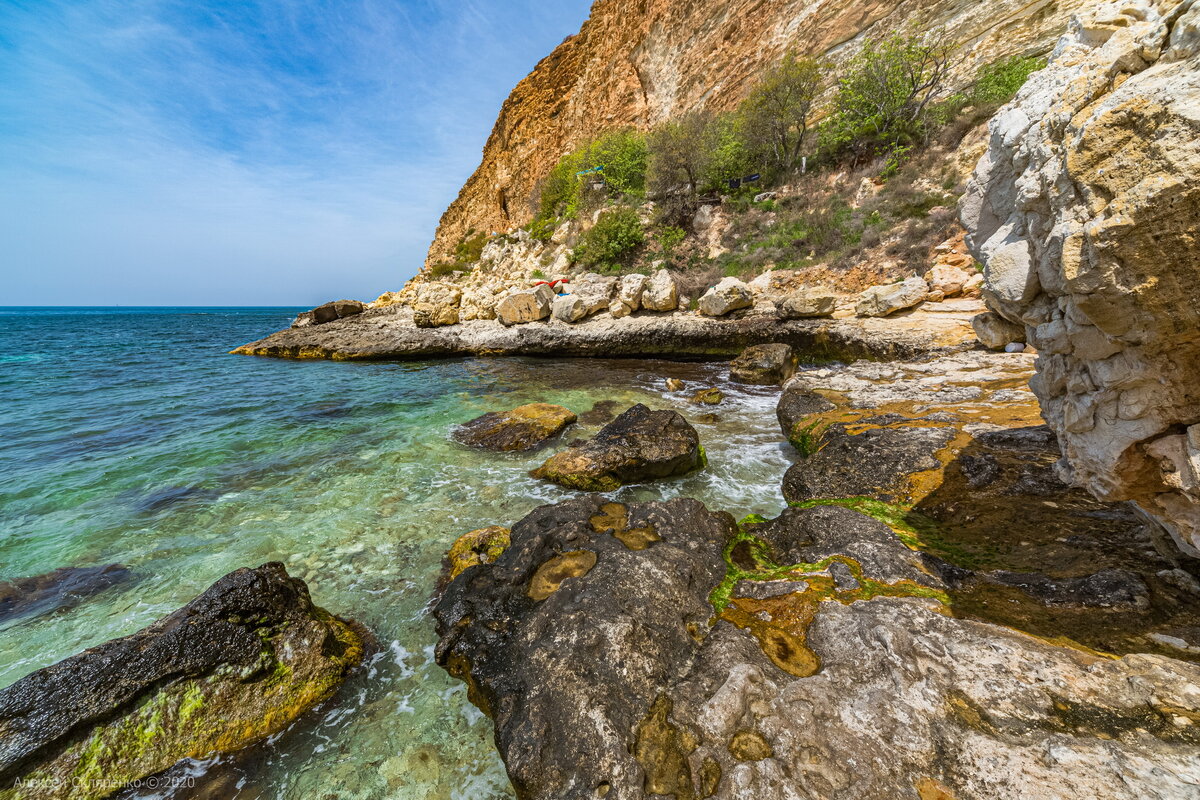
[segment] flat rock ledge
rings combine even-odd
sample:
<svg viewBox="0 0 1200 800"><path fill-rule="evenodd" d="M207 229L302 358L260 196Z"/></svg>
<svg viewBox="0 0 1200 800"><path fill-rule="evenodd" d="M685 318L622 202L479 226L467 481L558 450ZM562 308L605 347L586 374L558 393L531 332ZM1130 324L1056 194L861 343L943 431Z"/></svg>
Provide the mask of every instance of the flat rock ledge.
<svg viewBox="0 0 1200 800"><path fill-rule="evenodd" d="M740 317L707 318L685 313L652 314L613 319L604 315L571 325L554 319L506 328L493 320L475 320L438 328L418 328L411 322L411 313L394 308L382 308L319 326L287 329L233 350L234 354L299 359L366 360L410 360L467 356L499 356L717 358L733 357L749 346L784 342L795 348L803 360L904 359L968 348L976 343L968 314L916 312L904 316L881 319L781 320L771 313L748 313Z"/></svg>
<svg viewBox="0 0 1200 800"><path fill-rule="evenodd" d="M283 730L306 711L329 698L363 659L367 631L314 605L303 581L289 577L282 564L270 563L254 569L240 569L224 577L186 606L133 635L112 640L30 674L0 692L0 798L101 798L117 793L129 782L157 774L186 758L202 759L246 747Z"/></svg>
<svg viewBox="0 0 1200 800"><path fill-rule="evenodd" d="M496 741L519 799L532 800L753 798L757 800L893 798L1192 798L1200 781L1200 666L1157 655L1105 656L1080 647L1060 646L1003 627L953 616L945 586L922 554L908 549L888 525L846 508L787 509L777 520L742 522L686 499L622 506L594 496L538 509L512 528L510 544L497 559L468 567L451 582L436 605L438 663L467 683L470 698L494 721Z"/></svg>

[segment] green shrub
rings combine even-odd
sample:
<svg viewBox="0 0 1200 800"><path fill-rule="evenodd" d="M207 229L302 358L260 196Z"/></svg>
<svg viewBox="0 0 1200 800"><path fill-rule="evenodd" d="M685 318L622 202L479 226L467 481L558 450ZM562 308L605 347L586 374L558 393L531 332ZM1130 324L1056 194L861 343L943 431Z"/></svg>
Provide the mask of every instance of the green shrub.
<svg viewBox="0 0 1200 800"><path fill-rule="evenodd" d="M972 103L993 106L1002 105L1010 101L1028 80L1033 73L1044 68L1047 62L1043 59L1027 57L1017 55L986 66L981 69L970 97Z"/></svg>
<svg viewBox="0 0 1200 800"><path fill-rule="evenodd" d="M462 272L469 272L480 259L484 248L490 238L484 233L476 234L472 228L455 246L454 251L455 259L451 261L438 263L431 266L427 272L434 277L445 277L452 274Z"/></svg>
<svg viewBox="0 0 1200 800"><path fill-rule="evenodd" d="M634 129L623 129L606 134L584 145L562 158L542 183L539 194L538 212L534 220L541 235L552 220L556 222L561 218L574 218L584 206L585 187L602 176L606 195L613 197L629 196L639 198L645 195L647 148L645 137ZM603 168L599 173L578 174L599 167Z"/></svg>
<svg viewBox="0 0 1200 800"><path fill-rule="evenodd" d="M627 266L635 253L645 243L645 234L638 213L631 207L620 207L602 213L594 226L585 233L574 254L576 263L586 268L602 271L618 271Z"/></svg>
<svg viewBox="0 0 1200 800"><path fill-rule="evenodd" d="M851 60L839 82L833 113L821 131L823 147L835 151L849 150L858 160L922 139L929 123L930 107L939 100L952 64L953 49L941 31L924 36L897 34L867 41L860 52Z"/></svg>
<svg viewBox="0 0 1200 800"><path fill-rule="evenodd" d="M655 243L657 244L659 255L664 259L669 259L673 256L676 249L686 239L686 231L682 228L671 226L667 226L658 230L654 237Z"/></svg>
<svg viewBox="0 0 1200 800"><path fill-rule="evenodd" d="M798 58L794 53L788 53L780 63L766 72L739 108L742 123L741 136L754 161L770 172L782 173L798 165L803 154L816 101L825 83L828 65L809 57Z"/></svg>

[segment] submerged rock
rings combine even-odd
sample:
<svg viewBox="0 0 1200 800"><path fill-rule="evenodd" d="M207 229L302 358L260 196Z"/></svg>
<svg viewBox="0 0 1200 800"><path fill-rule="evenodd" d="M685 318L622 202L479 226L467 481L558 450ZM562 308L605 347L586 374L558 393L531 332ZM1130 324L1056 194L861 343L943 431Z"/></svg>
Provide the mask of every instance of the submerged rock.
<svg viewBox="0 0 1200 800"><path fill-rule="evenodd" d="M703 466L705 458L697 432L675 411L653 411L640 403L629 409L585 443L555 455L531 473L533 477L550 481L574 489L598 492L612 491L624 484L641 482L685 474Z"/></svg>
<svg viewBox="0 0 1200 800"><path fill-rule="evenodd" d="M1200 667L1161 656L1135 655L1111 660L1077 648L1055 646L1005 628L952 617L943 584L888 526L845 508L791 509L772 522L737 528L731 519L690 500L623 506L591 497L537 510L513 527L511 545L494 564L467 572L451 583L436 607L439 664L467 682L471 699L493 719L497 744L519 797L535 800L749 797L787 800L799 788L826 798L976 797L1188 797L1200 773L1195 757L1200 700L1195 693Z"/></svg>
<svg viewBox="0 0 1200 800"><path fill-rule="evenodd" d="M62 787L38 797L102 797L116 792L127 782L161 772L184 758L202 759L242 748L283 730L302 713L330 697L363 656L363 637L356 627L313 605L304 582L289 577L280 563L232 572L184 607L135 634L103 644L28 675L0 692L0 787L18 779Z"/></svg>
<svg viewBox="0 0 1200 800"><path fill-rule="evenodd" d="M724 401L725 397L724 393L720 390L714 387L697 390L691 397L691 402L703 405L719 405Z"/></svg>
<svg viewBox="0 0 1200 800"><path fill-rule="evenodd" d="M455 440L470 447L501 452L534 450L544 445L569 425L577 422L577 416L565 407L543 403L534 403L521 406L506 412L490 412L460 426L452 434Z"/></svg>
<svg viewBox="0 0 1200 800"><path fill-rule="evenodd" d="M730 377L735 382L753 385L780 385L794 374L798 361L796 354L789 344L768 344L752 346L743 351L730 365Z"/></svg>
<svg viewBox="0 0 1200 800"><path fill-rule="evenodd" d="M88 597L129 579L132 575L127 568L119 563L92 567L64 567L42 575L0 582L0 621L49 612L75 606Z"/></svg>
<svg viewBox="0 0 1200 800"><path fill-rule="evenodd" d="M937 454L957 436L954 428L944 424L889 416L863 419L852 424L839 423L811 431L808 456L788 469L783 482L783 495L790 504L825 498L867 497L889 503L912 502L917 474L942 467Z"/></svg>

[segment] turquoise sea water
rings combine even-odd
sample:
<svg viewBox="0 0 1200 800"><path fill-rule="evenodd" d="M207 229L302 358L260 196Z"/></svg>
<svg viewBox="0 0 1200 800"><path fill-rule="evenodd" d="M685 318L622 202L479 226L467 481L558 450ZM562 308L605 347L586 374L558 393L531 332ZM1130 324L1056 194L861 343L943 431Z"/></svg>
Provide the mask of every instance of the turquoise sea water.
<svg viewBox="0 0 1200 800"><path fill-rule="evenodd" d="M0 580L36 575L61 567L121 562L134 576L71 609L0 623L0 686L100 642L135 631L182 605L230 570L277 560L308 582L316 603L370 626L381 642L380 653L329 702L277 737L241 756L187 767L197 786L185 796L256 798L500 798L512 795L491 739L491 726L467 701L462 687L434 664L430 596L443 553L459 534L490 524L510 524L534 508L572 496L568 491L535 482L525 474L555 449L527 455L477 454L449 441L451 427L482 413L534 401L557 402L585 415L598 403L675 408L694 421L709 454L710 468L686 478L619 491L621 501L690 496L735 514L775 514L784 506L778 485L791 459L774 419L775 391L725 386L723 366L639 361L476 359L406 363L287 362L226 355L229 349L287 325L298 309L0 309ZM718 408L694 406L663 388L665 377L681 377L693 388L718 384L729 398ZM591 435L604 422L597 413L566 436Z"/></svg>

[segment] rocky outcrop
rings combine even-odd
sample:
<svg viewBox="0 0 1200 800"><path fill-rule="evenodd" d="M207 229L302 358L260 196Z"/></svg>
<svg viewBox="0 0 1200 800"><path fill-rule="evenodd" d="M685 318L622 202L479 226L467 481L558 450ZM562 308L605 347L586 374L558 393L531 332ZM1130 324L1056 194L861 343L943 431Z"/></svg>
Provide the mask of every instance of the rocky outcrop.
<svg viewBox="0 0 1200 800"><path fill-rule="evenodd" d="M55 611L75 606L87 598L131 577L129 570L120 563L92 567L63 567L46 574L0 582L0 621Z"/></svg>
<svg viewBox="0 0 1200 800"><path fill-rule="evenodd" d="M918 4L908 0L880 0L866 4L852 0L728 0L712 3L683 3L653 0L633 6L620 0L597 0L579 34L568 38L523 79L505 102L483 152L481 163L442 218L426 264L450 260L455 246L471 231L507 231L529 222L534 188L564 153L607 129L648 125L697 108L731 109L744 97L764 68L778 60L789 48L842 63L855 53L865 34L883 33L916 25L923 29L945 26L954 41L965 46L969 56L961 63L957 78L969 81L979 66L1013 54L1045 53L1065 28L1071 13L1087 5L1086 0L1029 3L1025 0L1000 0L983 5L959 0L936 0Z"/></svg>
<svg viewBox="0 0 1200 800"><path fill-rule="evenodd" d="M550 316L555 295L548 286L542 285L528 291L515 292L502 299L495 307L496 316L500 323L506 327L536 322Z"/></svg>
<svg viewBox="0 0 1200 800"><path fill-rule="evenodd" d="M493 564L469 570L451 583L436 606L439 663L467 682L471 699L493 718L498 746L518 796L530 800L749 797L786 800L799 788L827 798L916 797L1175 798L1192 794L1197 778L1198 666L1153 654L1106 658L1080 648L1056 646L1005 628L952 616L948 586L921 554L906 547L889 526L846 508L791 509L772 522L746 520L743 526L688 499L628 506L589 497L536 511L512 527L511 544Z"/></svg>
<svg viewBox="0 0 1200 800"><path fill-rule="evenodd" d="M464 424L453 432L453 439L473 448L502 452L535 450L543 446L577 420L576 414L561 406L544 403L531 403L503 412L491 412Z"/></svg>
<svg viewBox="0 0 1200 800"><path fill-rule="evenodd" d="M673 411L653 411L641 404L632 407L583 444L555 455L531 473L533 477L550 481L567 487L590 492L612 491L623 485L682 475L705 466L705 456L695 429L679 414Z"/></svg>
<svg viewBox="0 0 1200 800"><path fill-rule="evenodd" d="M1194 2L1100 3L1083 12L1059 45L1052 60L991 123L991 147L974 174L960 209L972 249L985 265L985 296L993 311L1026 328L1027 340L1040 354L1034 388L1062 447L1067 478L1106 500L1134 500L1168 530L1185 550L1200 555L1200 286L1200 83L1200 8Z"/></svg>
<svg viewBox="0 0 1200 800"><path fill-rule="evenodd" d="M53 787L36 797L102 797L117 792L125 783L157 773L186 758L202 759L241 748L281 731L305 711L330 697L363 656L363 638L357 628L313 605L304 582L289 577L280 563L229 573L185 607L131 636L114 640L30 674L0 692L0 792L19 778L26 786Z"/></svg>
<svg viewBox="0 0 1200 800"><path fill-rule="evenodd" d="M730 365L730 377L734 382L755 385L780 385L794 374L799 359L791 347L785 344L755 345L742 352Z"/></svg>
<svg viewBox="0 0 1200 800"><path fill-rule="evenodd" d="M361 314L367 307L359 301L349 300L331 301L310 311L299 314L292 324L292 328L301 328L316 325L320 325Z"/></svg>
<svg viewBox="0 0 1200 800"><path fill-rule="evenodd" d="M1024 326L1010 321L993 312L987 312L977 315L972 321L972 326L981 344L990 349L997 350L1003 350L1009 345L1015 343L1024 343L1026 335Z"/></svg>
<svg viewBox="0 0 1200 800"><path fill-rule="evenodd" d="M866 497L892 504L910 504L913 500L914 482L922 472L939 469L941 462L936 455L956 438L956 431L948 424L893 415L859 419L852 424L835 424L811 430L802 458L786 472L783 484L784 498L791 504L824 498Z"/></svg>
<svg viewBox="0 0 1200 800"><path fill-rule="evenodd" d="M649 311L668 312L676 310L679 304L679 296L677 283L669 271L665 269L660 269L652 275L646 287L642 297L643 308Z"/></svg>
<svg viewBox="0 0 1200 800"><path fill-rule="evenodd" d="M493 321L473 320L435 329L417 329L401 306L370 310L356 318L308 328L285 330L233 350L237 354L303 359L322 358L340 360L422 359L468 355L501 355L597 357L730 358L754 344L787 343L810 360L836 360L909 358L968 347L975 341L969 322L975 310L923 313L919 309L910 316L890 319L779 320L774 314L752 312L720 318L708 318L686 313L636 315L616 321L605 314L569 325L557 320L506 327Z"/></svg>

